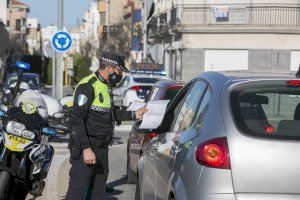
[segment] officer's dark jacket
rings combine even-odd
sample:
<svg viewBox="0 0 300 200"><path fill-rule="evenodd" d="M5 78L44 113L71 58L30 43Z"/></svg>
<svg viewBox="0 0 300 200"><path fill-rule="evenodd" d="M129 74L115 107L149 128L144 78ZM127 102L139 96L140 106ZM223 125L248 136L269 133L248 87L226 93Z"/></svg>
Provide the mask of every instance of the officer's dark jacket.
<svg viewBox="0 0 300 200"><path fill-rule="evenodd" d="M101 76L97 73L88 76L82 79L77 86L75 90L73 106L72 119L72 129L76 137L76 138L82 149L90 148L89 136L96 137L100 139L104 139L110 134L112 134L114 125L113 120L117 121L134 120L135 114L131 112L127 111L122 111L118 109L114 109L115 116L112 117L112 102L110 92L110 88Z"/></svg>

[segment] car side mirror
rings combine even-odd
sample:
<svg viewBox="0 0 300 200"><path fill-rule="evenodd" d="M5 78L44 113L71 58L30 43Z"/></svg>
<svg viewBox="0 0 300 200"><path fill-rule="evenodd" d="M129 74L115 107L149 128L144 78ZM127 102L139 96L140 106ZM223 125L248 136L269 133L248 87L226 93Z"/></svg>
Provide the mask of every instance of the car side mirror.
<svg viewBox="0 0 300 200"><path fill-rule="evenodd" d="M44 127L42 130L42 134L45 135L50 136L54 136L58 133L57 132L55 129L48 127Z"/></svg>

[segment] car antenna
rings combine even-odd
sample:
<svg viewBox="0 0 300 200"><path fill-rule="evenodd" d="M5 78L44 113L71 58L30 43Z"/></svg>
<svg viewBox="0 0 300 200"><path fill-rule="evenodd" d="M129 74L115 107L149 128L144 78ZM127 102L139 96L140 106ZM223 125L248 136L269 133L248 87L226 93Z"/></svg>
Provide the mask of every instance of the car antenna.
<svg viewBox="0 0 300 200"><path fill-rule="evenodd" d="M300 78L300 63L298 69L298 70L296 74L295 73L296 78Z"/></svg>

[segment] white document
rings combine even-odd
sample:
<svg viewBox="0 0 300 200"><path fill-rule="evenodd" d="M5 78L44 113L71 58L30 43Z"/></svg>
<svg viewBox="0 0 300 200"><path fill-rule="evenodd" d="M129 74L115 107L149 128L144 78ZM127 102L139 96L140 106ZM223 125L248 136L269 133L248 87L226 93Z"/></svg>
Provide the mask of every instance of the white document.
<svg viewBox="0 0 300 200"><path fill-rule="evenodd" d="M155 129L161 124L165 114L169 100L157 100L153 101L150 101L147 103L147 107L146 107L148 110L143 116L142 122L139 128L142 129Z"/></svg>
<svg viewBox="0 0 300 200"><path fill-rule="evenodd" d="M146 103L138 101L133 101L126 110L129 111L136 111L144 107L145 107Z"/></svg>

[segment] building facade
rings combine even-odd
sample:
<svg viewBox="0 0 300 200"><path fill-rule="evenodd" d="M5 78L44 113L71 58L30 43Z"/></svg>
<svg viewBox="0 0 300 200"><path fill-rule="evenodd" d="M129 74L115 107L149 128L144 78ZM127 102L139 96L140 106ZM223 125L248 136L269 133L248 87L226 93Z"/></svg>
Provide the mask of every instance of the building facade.
<svg viewBox="0 0 300 200"><path fill-rule="evenodd" d="M7 9L8 5L7 4L7 0L0 0L0 22L1 20L3 24L6 25L7 23Z"/></svg>
<svg viewBox="0 0 300 200"><path fill-rule="evenodd" d="M40 25L37 18L27 18L27 22L26 26L27 30L27 36L26 40L27 44L27 49L29 53L29 54L33 55L34 54L40 54L42 51L41 30Z"/></svg>
<svg viewBox="0 0 300 200"><path fill-rule="evenodd" d="M11 37L15 37L22 46L25 46L26 38L26 30L27 18L29 11L29 7L28 5L23 3L16 0L9 0L7 14L7 26L8 26Z"/></svg>
<svg viewBox="0 0 300 200"><path fill-rule="evenodd" d="M166 70L172 78L185 80L189 80L199 72L209 71L247 70L256 71L264 70L291 71L297 71L300 63L300 0L245 0L241 1L235 0L198 0L197 3L193 0L161 0L153 3L154 13L152 14L148 24L148 42L150 45L150 55L158 63L163 63ZM161 52L161 56L154 53Z"/></svg>

